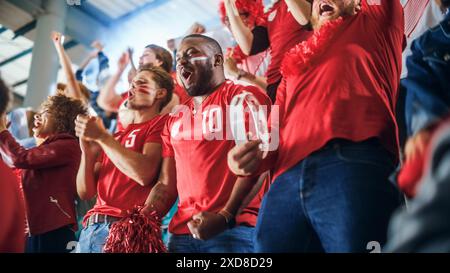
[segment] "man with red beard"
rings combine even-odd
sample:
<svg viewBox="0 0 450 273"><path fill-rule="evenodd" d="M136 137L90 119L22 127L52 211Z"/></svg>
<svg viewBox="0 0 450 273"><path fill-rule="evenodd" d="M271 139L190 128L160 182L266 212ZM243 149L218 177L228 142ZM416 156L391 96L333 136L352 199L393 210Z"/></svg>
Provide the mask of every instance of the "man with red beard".
<svg viewBox="0 0 450 273"><path fill-rule="evenodd" d="M235 147L229 154L229 167L235 174L245 176L254 175L269 168L268 163L274 166L274 181L261 206L256 232L256 250L263 252L297 252L316 251L337 252L363 252L371 241L385 244L387 227L391 214L401 201L397 188L387 180L397 162L398 147L397 128L394 111L401 69L401 57L404 38L404 22L400 1L388 0L375 1L363 0L314 0L311 21L315 35L306 42L298 45L287 53L282 66L283 80L278 90L276 103L280 108L280 144L275 161L273 155L262 161L257 140Z"/></svg>
<svg viewBox="0 0 450 273"><path fill-rule="evenodd" d="M256 87L236 85L225 79L221 46L214 39L201 35L190 35L184 38L177 53L177 73L191 99L170 117L162 134L163 144L163 160L160 179L150 193L145 211L155 210L160 216L165 215L174 202L178 194L179 200L178 209L169 226L169 230L173 235L169 241L169 252L235 252L240 253L253 252L253 233L259 206L257 198L250 203L244 201L251 191L255 182L253 178L237 178L227 167L227 153L234 145L234 140L227 135L229 124L228 108L234 98L243 94L252 94L261 105L270 105L270 99Z"/></svg>

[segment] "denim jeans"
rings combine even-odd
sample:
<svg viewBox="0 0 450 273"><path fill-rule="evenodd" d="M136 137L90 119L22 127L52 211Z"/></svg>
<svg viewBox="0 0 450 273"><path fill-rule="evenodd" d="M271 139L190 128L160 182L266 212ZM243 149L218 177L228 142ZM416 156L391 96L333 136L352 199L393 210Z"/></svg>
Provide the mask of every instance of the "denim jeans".
<svg viewBox="0 0 450 273"><path fill-rule="evenodd" d="M395 168L394 159L377 141L368 141L357 143L342 140L333 142L322 149L312 154L278 177L271 186L262 203L255 232L255 252L368 252L370 244L384 245L386 240L388 223L392 213L401 203L402 198L396 187L388 181L388 177Z"/></svg>
<svg viewBox="0 0 450 273"><path fill-rule="evenodd" d="M177 235L173 234L170 238L169 243L169 252L176 253L253 253L254 249L253 239L254 235L254 227L238 226L228 230L206 241L195 239L190 235Z"/></svg>
<svg viewBox="0 0 450 273"><path fill-rule="evenodd" d="M97 224L89 225L82 230L79 239L75 252L78 253L103 253L103 248L106 242L109 232L111 223L99 223Z"/></svg>

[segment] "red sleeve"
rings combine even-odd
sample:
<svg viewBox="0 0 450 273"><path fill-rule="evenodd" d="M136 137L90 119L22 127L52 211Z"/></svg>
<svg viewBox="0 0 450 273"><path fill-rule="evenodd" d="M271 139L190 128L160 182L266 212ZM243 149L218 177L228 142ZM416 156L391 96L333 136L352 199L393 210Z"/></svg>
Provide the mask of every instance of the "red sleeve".
<svg viewBox="0 0 450 273"><path fill-rule="evenodd" d="M174 157L174 151L171 143L170 130L171 125L170 120L169 118L167 122L166 122L161 134L162 144L162 156L163 158L170 157Z"/></svg>
<svg viewBox="0 0 450 273"><path fill-rule="evenodd" d="M64 165L73 161L73 156L78 156L80 153L75 153L73 145L69 145L68 141L64 141L64 140L52 142L48 144L44 144L28 150L21 146L7 130L0 133L0 148L11 160L14 167L22 169L36 169L54 167ZM69 144L73 144L71 140Z"/></svg>
<svg viewBox="0 0 450 273"><path fill-rule="evenodd" d="M2 223L0 226L0 253L9 252L24 252L25 234L25 211L22 197L20 193L19 185L12 171L0 160L0 171L1 175L0 186L0 214L2 218Z"/></svg>
<svg viewBox="0 0 450 273"><path fill-rule="evenodd" d="M146 135L145 142L146 143L155 143L162 144L162 142L161 135L168 117L168 115L163 115L150 126Z"/></svg>
<svg viewBox="0 0 450 273"><path fill-rule="evenodd" d="M399 0L362 0L362 4L363 12L366 11L378 22L388 26L397 28L404 29L404 23L403 8Z"/></svg>

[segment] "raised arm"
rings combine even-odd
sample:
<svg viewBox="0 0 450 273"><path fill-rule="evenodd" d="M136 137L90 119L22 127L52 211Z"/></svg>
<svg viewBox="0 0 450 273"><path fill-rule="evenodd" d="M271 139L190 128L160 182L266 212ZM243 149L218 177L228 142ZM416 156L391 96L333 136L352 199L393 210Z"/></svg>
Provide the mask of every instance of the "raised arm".
<svg viewBox="0 0 450 273"><path fill-rule="evenodd" d="M231 30L236 41L246 55L250 54L254 37L252 31L245 25L240 16L238 10L236 6L236 0L225 0L224 2L227 16L230 22Z"/></svg>
<svg viewBox="0 0 450 273"><path fill-rule="evenodd" d="M119 107L122 100L121 96L117 94L115 88L129 62L129 56L127 52L124 52L121 56L118 62L118 69L115 74L112 75L101 89L97 100L98 105L103 109L107 111L114 112L118 112Z"/></svg>
<svg viewBox="0 0 450 273"><path fill-rule="evenodd" d="M285 0L286 3L292 15L300 25L304 26L309 24L311 15L311 4L306 0Z"/></svg>
<svg viewBox="0 0 450 273"><path fill-rule="evenodd" d="M62 37L61 33L57 32L52 32L52 40L56 49L59 58L60 64L63 70L66 77L67 83L66 95L71 97L85 101L87 104L86 98L82 94L74 73L72 69L72 64L70 59L65 51L64 47L62 43Z"/></svg>

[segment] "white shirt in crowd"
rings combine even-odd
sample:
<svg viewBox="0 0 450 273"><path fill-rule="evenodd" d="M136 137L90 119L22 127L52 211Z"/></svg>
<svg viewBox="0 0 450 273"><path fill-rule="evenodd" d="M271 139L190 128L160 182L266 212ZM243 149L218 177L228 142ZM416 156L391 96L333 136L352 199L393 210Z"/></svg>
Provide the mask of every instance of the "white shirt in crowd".
<svg viewBox="0 0 450 273"><path fill-rule="evenodd" d="M429 29L437 25L444 17L444 15L437 4L435 0L400 0L405 10L405 34L407 38L407 47L403 53L403 58L402 71L401 78L405 78L407 75L406 58L412 54L410 47L413 41Z"/></svg>

